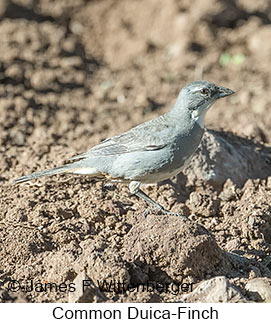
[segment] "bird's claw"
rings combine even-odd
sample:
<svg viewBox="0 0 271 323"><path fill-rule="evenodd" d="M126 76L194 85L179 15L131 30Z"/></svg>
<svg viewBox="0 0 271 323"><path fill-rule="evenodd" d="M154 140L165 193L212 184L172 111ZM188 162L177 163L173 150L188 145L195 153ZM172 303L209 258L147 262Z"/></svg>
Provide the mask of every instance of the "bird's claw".
<svg viewBox="0 0 271 323"><path fill-rule="evenodd" d="M171 215L181 217L187 219L187 217L181 214L169 211L165 209L161 206L162 207L157 207L156 209L157 211L167 215ZM147 216L154 208L153 208L147 207L149 208L146 208L142 214L143 219L145 220Z"/></svg>

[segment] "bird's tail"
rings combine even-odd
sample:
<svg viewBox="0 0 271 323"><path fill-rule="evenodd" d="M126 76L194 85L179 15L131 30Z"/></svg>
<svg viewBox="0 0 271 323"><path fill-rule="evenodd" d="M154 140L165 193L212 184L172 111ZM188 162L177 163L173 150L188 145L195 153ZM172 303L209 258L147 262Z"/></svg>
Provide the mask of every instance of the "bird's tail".
<svg viewBox="0 0 271 323"><path fill-rule="evenodd" d="M65 165L50 169L37 172L33 173L29 175L20 177L14 180L14 184L22 183L28 181L42 177L46 176L50 176L58 174L67 173L71 172L71 169L69 164L67 165Z"/></svg>

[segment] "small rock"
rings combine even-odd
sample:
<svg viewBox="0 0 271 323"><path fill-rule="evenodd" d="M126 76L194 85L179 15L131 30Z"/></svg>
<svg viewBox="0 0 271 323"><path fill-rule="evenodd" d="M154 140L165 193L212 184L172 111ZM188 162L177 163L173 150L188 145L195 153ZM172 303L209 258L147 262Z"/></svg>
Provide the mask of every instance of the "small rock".
<svg viewBox="0 0 271 323"><path fill-rule="evenodd" d="M226 302L234 303L239 302L244 302L248 301L245 298L238 290L234 285L230 283L230 281L223 276L218 276L200 283L193 292L182 296L181 301L186 303L195 302L205 302L209 303Z"/></svg>
<svg viewBox="0 0 271 323"><path fill-rule="evenodd" d="M14 65L10 65L7 69L6 68L5 75L15 80L18 81L18 82L23 80L23 70L21 66L17 64L12 64Z"/></svg>
<svg viewBox="0 0 271 323"><path fill-rule="evenodd" d="M13 139L12 142L14 145L19 146L23 146L25 142L25 135L20 131L19 131L15 133L12 139Z"/></svg>
<svg viewBox="0 0 271 323"><path fill-rule="evenodd" d="M239 248L241 244L240 240L238 239L234 239L229 241L228 241L225 246L225 249L230 252Z"/></svg>
<svg viewBox="0 0 271 323"><path fill-rule="evenodd" d="M269 41L268 40L270 39L271 35L271 27L269 26L265 26L258 29L249 37L248 42L248 47L251 52L255 55L259 57L259 58L268 57L270 56L271 49L271 45ZM258 49L260 48L261 50Z"/></svg>
<svg viewBox="0 0 271 323"><path fill-rule="evenodd" d="M219 198L223 201L230 201L235 200L238 195L237 193L238 189L237 189L235 184L229 179L224 183L223 189L221 193L219 194Z"/></svg>
<svg viewBox="0 0 271 323"><path fill-rule="evenodd" d="M253 225L255 221L254 217L250 216L249 215L248 224L252 226L253 226Z"/></svg>
<svg viewBox="0 0 271 323"><path fill-rule="evenodd" d="M256 301L258 301L271 302L271 279L263 277L264 278L260 277L261 278L256 278L251 280L246 284L245 288L247 291L250 298Z"/></svg>
<svg viewBox="0 0 271 323"><path fill-rule="evenodd" d="M36 90L39 91L45 91L51 89L53 85L55 77L55 73L49 69L41 69L33 72L30 79L31 86Z"/></svg>
<svg viewBox="0 0 271 323"><path fill-rule="evenodd" d="M82 33L83 29L83 28L82 24L77 21L72 21L70 24L70 28L72 32L73 33L77 35L80 35Z"/></svg>

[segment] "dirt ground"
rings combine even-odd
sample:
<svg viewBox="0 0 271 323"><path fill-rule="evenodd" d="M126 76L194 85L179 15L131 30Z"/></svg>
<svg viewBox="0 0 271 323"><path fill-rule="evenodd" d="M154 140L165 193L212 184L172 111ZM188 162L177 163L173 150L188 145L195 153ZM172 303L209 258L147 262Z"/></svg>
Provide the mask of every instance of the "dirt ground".
<svg viewBox="0 0 271 323"><path fill-rule="evenodd" d="M190 81L204 79L236 90L236 95L217 102L208 113L206 127L216 130L222 130L264 145L269 149L271 142L271 75L270 71L271 49L271 6L269 0L148 0L119 1L109 0L0 0L0 139L1 147L0 170L0 296L1 302L57 302L78 301L80 297L64 288L86 276L93 282L85 301L130 302L152 302L179 301L185 292L173 293L171 287L183 283L195 285L216 276L225 276L248 301L255 301L244 287L251 280L258 277L271 277L271 177L247 178L245 184L230 179L220 188L203 182L190 186L183 175L179 186L168 183L145 187L146 193L170 210L185 214L188 220L150 212L144 221L141 215L148 205L130 194L127 186L119 184L107 190L102 184L81 176L56 176L15 186L11 184L16 177L61 164L74 155L85 151L102 140L168 111L182 87ZM100 291L97 284L103 280L127 283L134 287L140 284L167 284L169 290L121 290ZM54 283L65 287L44 291L8 290L15 279L22 285Z"/></svg>

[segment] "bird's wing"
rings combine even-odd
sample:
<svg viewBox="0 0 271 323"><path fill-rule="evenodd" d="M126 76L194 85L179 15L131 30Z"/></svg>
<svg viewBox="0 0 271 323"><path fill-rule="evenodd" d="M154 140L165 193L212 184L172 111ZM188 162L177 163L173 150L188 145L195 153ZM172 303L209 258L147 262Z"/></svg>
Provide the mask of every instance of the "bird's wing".
<svg viewBox="0 0 271 323"><path fill-rule="evenodd" d="M168 144L170 135L170 130L168 124L163 122L162 123L163 119L157 118L150 121L144 123L120 135L115 136L107 139L92 148L86 152L82 154L75 156L71 158L72 160L86 158L93 156L109 156L122 154L131 152L136 151L145 151L158 150L164 148Z"/></svg>

